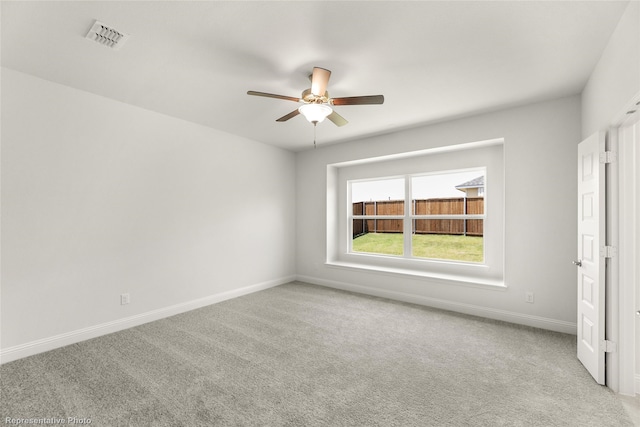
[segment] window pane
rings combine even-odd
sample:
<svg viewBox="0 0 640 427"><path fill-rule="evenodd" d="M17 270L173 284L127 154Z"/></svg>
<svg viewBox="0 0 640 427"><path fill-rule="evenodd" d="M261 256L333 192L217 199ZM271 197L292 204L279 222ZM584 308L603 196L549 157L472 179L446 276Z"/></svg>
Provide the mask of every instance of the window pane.
<svg viewBox="0 0 640 427"><path fill-rule="evenodd" d="M421 215L484 214L484 199L485 187L484 170L480 169L469 171L444 173L412 177L412 214Z"/></svg>
<svg viewBox="0 0 640 427"><path fill-rule="evenodd" d="M353 234L352 251L355 252L380 254L395 255L403 255L403 221L399 219L353 219Z"/></svg>
<svg viewBox="0 0 640 427"><path fill-rule="evenodd" d="M484 262L483 243L483 220L413 220L412 253L413 257L447 260L474 262Z"/></svg>

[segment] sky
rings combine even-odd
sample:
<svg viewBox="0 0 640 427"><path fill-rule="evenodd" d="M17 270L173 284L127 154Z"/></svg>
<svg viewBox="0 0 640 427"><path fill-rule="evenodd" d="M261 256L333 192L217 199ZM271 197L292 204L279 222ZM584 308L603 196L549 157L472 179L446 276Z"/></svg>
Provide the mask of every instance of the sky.
<svg viewBox="0 0 640 427"><path fill-rule="evenodd" d="M456 189L455 186L478 177L484 175L484 170L467 171L435 174L414 177L412 183L413 199L424 199L444 197L460 197L464 196L464 192ZM404 177L371 181L354 181L351 186L352 202L390 200L404 200Z"/></svg>

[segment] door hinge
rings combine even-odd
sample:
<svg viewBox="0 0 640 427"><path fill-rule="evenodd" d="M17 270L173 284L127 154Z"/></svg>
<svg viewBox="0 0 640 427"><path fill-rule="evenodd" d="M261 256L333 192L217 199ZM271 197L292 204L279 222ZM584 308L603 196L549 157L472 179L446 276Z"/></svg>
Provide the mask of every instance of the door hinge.
<svg viewBox="0 0 640 427"><path fill-rule="evenodd" d="M617 152L611 151L607 151L600 153L599 156L600 163L606 164L614 162L618 161L617 160Z"/></svg>
<svg viewBox="0 0 640 427"><path fill-rule="evenodd" d="M600 256L604 258L612 258L616 256L617 256L617 248L613 246L604 246L600 248Z"/></svg>
<svg viewBox="0 0 640 427"><path fill-rule="evenodd" d="M617 352L617 343L609 340L604 340L603 339L601 348L604 349L604 352L609 353L613 353Z"/></svg>

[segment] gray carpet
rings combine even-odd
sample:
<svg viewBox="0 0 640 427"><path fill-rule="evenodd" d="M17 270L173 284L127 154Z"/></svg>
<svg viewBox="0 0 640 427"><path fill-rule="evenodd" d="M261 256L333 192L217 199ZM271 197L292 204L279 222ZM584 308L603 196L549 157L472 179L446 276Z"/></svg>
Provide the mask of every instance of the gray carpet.
<svg viewBox="0 0 640 427"><path fill-rule="evenodd" d="M0 419L13 418L90 418L92 426L553 426L632 426L619 400L606 387L598 386L576 359L576 337L299 283L292 283L3 365L0 369L1 392Z"/></svg>

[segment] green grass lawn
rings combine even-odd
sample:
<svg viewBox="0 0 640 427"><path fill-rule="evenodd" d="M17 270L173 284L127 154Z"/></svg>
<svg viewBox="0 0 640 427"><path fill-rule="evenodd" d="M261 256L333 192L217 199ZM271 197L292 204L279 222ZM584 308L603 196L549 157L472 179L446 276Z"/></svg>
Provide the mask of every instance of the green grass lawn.
<svg viewBox="0 0 640 427"><path fill-rule="evenodd" d="M413 249L413 256L423 258L476 262L483 262L483 237L472 236L426 234L412 235ZM403 235L399 233L369 233L358 237L353 240L352 248L354 252L360 252L393 255L403 255Z"/></svg>

